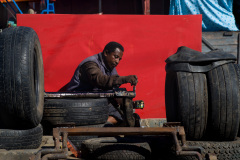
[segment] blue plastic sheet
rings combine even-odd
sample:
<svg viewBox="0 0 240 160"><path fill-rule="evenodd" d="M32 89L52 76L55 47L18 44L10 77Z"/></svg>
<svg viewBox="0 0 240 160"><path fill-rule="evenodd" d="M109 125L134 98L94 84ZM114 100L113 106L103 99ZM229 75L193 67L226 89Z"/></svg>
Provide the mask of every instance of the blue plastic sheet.
<svg viewBox="0 0 240 160"><path fill-rule="evenodd" d="M198 14L202 14L202 19L203 17L202 23L202 27L203 31L237 31L238 29L235 23L235 19L233 14L232 12L233 4L233 0L171 0L170 3L170 10L169 14L172 15L181 15Z"/></svg>

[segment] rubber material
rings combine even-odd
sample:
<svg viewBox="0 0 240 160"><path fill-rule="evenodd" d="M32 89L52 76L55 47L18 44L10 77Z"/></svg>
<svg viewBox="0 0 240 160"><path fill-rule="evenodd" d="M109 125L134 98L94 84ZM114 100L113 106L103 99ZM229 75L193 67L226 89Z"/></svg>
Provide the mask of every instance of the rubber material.
<svg viewBox="0 0 240 160"><path fill-rule="evenodd" d="M93 159L104 159L113 160L117 159L128 160L135 159L133 160L144 159L150 159L151 157L151 149L148 143L143 140L139 139L130 138L112 137L104 137L102 138L96 138L87 140L83 142L81 147L82 149L82 154L83 158L92 160Z"/></svg>
<svg viewBox="0 0 240 160"><path fill-rule="evenodd" d="M40 124L36 127L31 129L25 130L16 130L4 129L0 129L0 149L5 149L9 150L14 149L36 149L40 146L42 141L43 131L42 127Z"/></svg>
<svg viewBox="0 0 240 160"><path fill-rule="evenodd" d="M236 61L234 60L223 60L214 62L191 63L170 63L166 64L165 68L166 72L187 72L200 73L204 73L209 71L219 66L229 63L233 63Z"/></svg>
<svg viewBox="0 0 240 160"><path fill-rule="evenodd" d="M187 145L192 146L200 146L204 149L202 155L204 157L205 157L207 153L214 153L217 157L218 160L239 160L240 158L240 143L239 141L223 142L217 142L199 141L189 141L188 140ZM197 158L196 157L188 156L189 157L181 158L182 159L186 159L197 160Z"/></svg>
<svg viewBox="0 0 240 160"><path fill-rule="evenodd" d="M239 126L239 100L240 102L239 95L239 81L237 73L233 63L229 63L218 67L208 72L207 76L208 80L209 96L209 106L208 131L207 131L210 137L215 140L233 140L236 138Z"/></svg>
<svg viewBox="0 0 240 160"><path fill-rule="evenodd" d="M204 135L206 130L208 110L208 99L207 86L207 82L205 74L199 73L176 72L178 73L171 72L173 73L167 73L166 78L165 91L166 113L168 122L181 122L185 129L186 134L188 139L192 139L197 140L201 139Z"/></svg>
<svg viewBox="0 0 240 160"><path fill-rule="evenodd" d="M32 128L38 125L42 119L44 99L44 81L43 64L41 48L39 40L37 35L35 31L28 27L9 27L11 28L4 29L2 33L0 33L0 117L2 122L5 128Z"/></svg>
<svg viewBox="0 0 240 160"><path fill-rule="evenodd" d="M179 107L178 92L179 94L178 85L177 74L174 72L168 72L166 73L165 88L165 98L166 114L167 122L177 122L179 120L178 117L178 105Z"/></svg>
<svg viewBox="0 0 240 160"><path fill-rule="evenodd" d="M107 98L101 98L97 99L46 99L44 105L43 123L49 122L52 125L57 126L55 125L70 123L70 122L75 123L76 126L85 125L89 125L102 124L106 122L108 118L108 102Z"/></svg>
<svg viewBox="0 0 240 160"><path fill-rule="evenodd" d="M194 141L196 142L192 141L186 143L190 146L200 146L204 148L204 150L202 154L205 157L206 154L209 153L213 153L217 155L218 160L238 160L240 159L240 145L239 141L233 142L203 142L205 141L200 142Z"/></svg>
<svg viewBox="0 0 240 160"><path fill-rule="evenodd" d="M234 66L237 72L239 84L239 90L240 88L240 67L239 69L240 66L238 64L234 64ZM238 135L236 136L240 137L240 122L239 124ZM240 119L239 118L239 120L240 120Z"/></svg>
<svg viewBox="0 0 240 160"><path fill-rule="evenodd" d="M235 141L228 141L224 142L214 141L187 141L186 145L191 146L201 147L203 148L203 152L201 153L203 160L205 156L206 158L206 154L213 153L216 155L218 160L239 160L240 158L240 142L239 138ZM155 154L154 158L152 159L157 160L196 160L198 159L194 156L177 156L175 146L174 147L173 143L171 147L167 146L168 147L161 148L161 150L155 146L154 150L158 151L158 154Z"/></svg>
<svg viewBox="0 0 240 160"><path fill-rule="evenodd" d="M81 149L81 145L82 141L87 140L92 138L96 138L99 136L68 136L68 138L79 151ZM94 125L82 126L78 126L75 128L81 127L85 127L83 128L89 127L100 128L104 126L104 124L100 124L98 125Z"/></svg>
<svg viewBox="0 0 240 160"><path fill-rule="evenodd" d="M182 47L179 47L176 53L166 59L165 63L197 63L201 64L204 62L210 62L225 60L232 60L236 61L236 57L233 55L218 49L211 51L205 54L184 46L180 46Z"/></svg>

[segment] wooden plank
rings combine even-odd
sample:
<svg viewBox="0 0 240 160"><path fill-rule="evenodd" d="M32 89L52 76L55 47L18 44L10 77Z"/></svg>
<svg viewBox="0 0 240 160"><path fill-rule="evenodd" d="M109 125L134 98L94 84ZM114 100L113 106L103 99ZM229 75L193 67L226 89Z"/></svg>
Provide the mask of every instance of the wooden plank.
<svg viewBox="0 0 240 160"><path fill-rule="evenodd" d="M226 46L220 45L215 45L217 46L213 46L218 49L222 49L226 52L230 54L232 54L236 56L237 56L237 45L230 45ZM210 51L210 49L203 44L202 48L202 52L205 53Z"/></svg>
<svg viewBox="0 0 240 160"><path fill-rule="evenodd" d="M150 15L150 0L143 0L144 11L144 15Z"/></svg>
<svg viewBox="0 0 240 160"><path fill-rule="evenodd" d="M202 35L205 39L209 41L212 45L221 45L219 44L226 45L237 45L237 37L238 33L240 33L239 31L235 32L231 32L232 34L232 36L224 36L225 31L221 31L217 32L203 32Z"/></svg>
<svg viewBox="0 0 240 160"><path fill-rule="evenodd" d="M222 49L226 52L234 55L237 56L237 48L238 42L237 38L239 33L240 33L239 31L231 32L221 31L217 31L219 32L203 32L202 35L213 47L220 49ZM202 44L202 52L205 53L210 51L210 50L203 42ZM225 33L230 34L228 33L232 33L232 36L231 34L227 36L226 35Z"/></svg>

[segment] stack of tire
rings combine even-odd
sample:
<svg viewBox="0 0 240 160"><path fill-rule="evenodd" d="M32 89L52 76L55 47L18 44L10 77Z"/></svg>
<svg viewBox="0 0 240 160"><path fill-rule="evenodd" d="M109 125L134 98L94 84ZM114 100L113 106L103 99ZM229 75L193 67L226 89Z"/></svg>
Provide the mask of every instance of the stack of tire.
<svg viewBox="0 0 240 160"><path fill-rule="evenodd" d="M214 67L213 62L198 64L200 66L198 69L205 65L212 69L202 72L189 72L181 70L176 72L167 70L165 88L166 115L168 122L180 122L184 126L187 137L189 145L201 146L206 149L204 153L216 153L219 159L225 159L220 157L228 156L231 159L240 159L240 143L236 143L239 126L240 116L239 108L240 110L240 98L239 100L240 92L240 74L239 66L232 60L223 60L220 63L216 62ZM191 68L196 67L196 64L190 62L189 66L194 64L195 65ZM203 140L200 142L196 141L198 140Z"/></svg>
<svg viewBox="0 0 240 160"><path fill-rule="evenodd" d="M44 106L44 111L43 116L42 123L44 130L44 135L52 135L53 128L58 127L93 127L97 128L102 127L106 122L108 118L108 98L83 98L79 99L69 98L64 99L45 99ZM68 136L69 139L78 150L80 150L81 142L87 139L98 137L96 136Z"/></svg>
<svg viewBox="0 0 240 160"><path fill-rule="evenodd" d="M42 140L43 130L40 123L42 118L44 99L44 82L43 67L42 54L39 40L37 35L33 29L26 27L12 27L3 30L0 34L0 149L35 149L39 147Z"/></svg>

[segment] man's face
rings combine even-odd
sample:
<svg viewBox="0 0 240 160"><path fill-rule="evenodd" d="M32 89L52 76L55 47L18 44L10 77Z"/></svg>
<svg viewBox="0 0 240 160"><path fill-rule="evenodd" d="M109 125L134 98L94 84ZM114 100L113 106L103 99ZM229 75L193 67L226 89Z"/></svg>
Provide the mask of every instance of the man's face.
<svg viewBox="0 0 240 160"><path fill-rule="evenodd" d="M111 70L117 66L122 58L123 54L123 52L118 48L116 48L116 50L114 52L108 53L108 51L104 51L104 53L105 65Z"/></svg>

